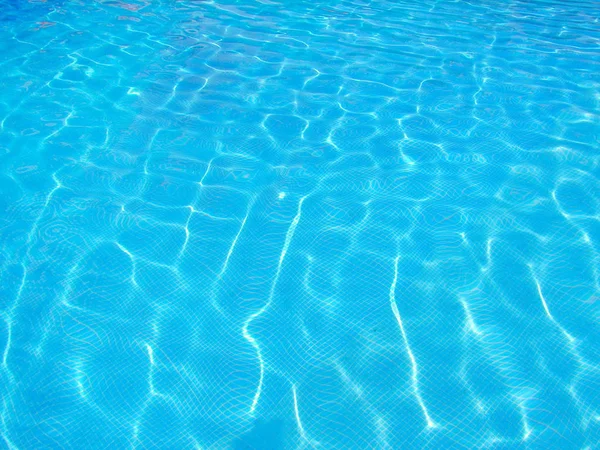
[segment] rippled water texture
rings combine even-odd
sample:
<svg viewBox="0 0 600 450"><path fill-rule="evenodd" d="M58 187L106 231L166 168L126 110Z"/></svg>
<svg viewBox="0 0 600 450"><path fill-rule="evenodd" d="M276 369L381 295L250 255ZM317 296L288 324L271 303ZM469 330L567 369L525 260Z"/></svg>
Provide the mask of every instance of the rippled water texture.
<svg viewBox="0 0 600 450"><path fill-rule="evenodd" d="M595 449L600 439L600 6L597 1L310 1L304 0L0 1L0 418L1 448L36 449L202 448L207 449L447 449Z"/></svg>

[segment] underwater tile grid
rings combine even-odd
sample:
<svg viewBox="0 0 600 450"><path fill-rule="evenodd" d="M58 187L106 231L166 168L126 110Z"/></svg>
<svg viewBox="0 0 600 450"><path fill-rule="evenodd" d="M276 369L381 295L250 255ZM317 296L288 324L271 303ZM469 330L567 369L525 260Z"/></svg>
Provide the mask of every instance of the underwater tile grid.
<svg viewBox="0 0 600 450"><path fill-rule="evenodd" d="M211 0L42 0L0 0L0 449L600 449L600 5L599 1Z"/></svg>

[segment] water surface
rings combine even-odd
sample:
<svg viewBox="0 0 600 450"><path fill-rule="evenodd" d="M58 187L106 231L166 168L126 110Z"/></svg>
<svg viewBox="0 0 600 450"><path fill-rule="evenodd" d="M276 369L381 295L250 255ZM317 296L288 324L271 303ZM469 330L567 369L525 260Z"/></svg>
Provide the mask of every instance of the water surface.
<svg viewBox="0 0 600 450"><path fill-rule="evenodd" d="M600 440L600 7L596 1L308 1L302 0L0 1L0 429L3 449L159 448L253 449L446 449L594 449Z"/></svg>

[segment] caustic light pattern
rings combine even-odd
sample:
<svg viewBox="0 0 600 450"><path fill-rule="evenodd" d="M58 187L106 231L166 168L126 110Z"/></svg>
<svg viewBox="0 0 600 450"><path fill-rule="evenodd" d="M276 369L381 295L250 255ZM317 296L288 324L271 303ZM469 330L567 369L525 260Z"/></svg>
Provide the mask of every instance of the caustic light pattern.
<svg viewBox="0 0 600 450"><path fill-rule="evenodd" d="M0 0L0 447L10 449L311 449L595 449L600 441L600 9L595 0L570 1L202 0Z"/></svg>

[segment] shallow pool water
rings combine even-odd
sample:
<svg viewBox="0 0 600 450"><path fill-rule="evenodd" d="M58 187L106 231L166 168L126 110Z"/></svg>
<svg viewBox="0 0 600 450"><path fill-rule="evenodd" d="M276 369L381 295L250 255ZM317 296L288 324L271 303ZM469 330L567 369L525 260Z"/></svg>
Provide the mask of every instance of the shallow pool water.
<svg viewBox="0 0 600 450"><path fill-rule="evenodd" d="M154 1L0 0L0 448L16 449L200 448L205 449L476 449L594 449L600 440L600 11L598 1L446 1L166 0Z"/></svg>

